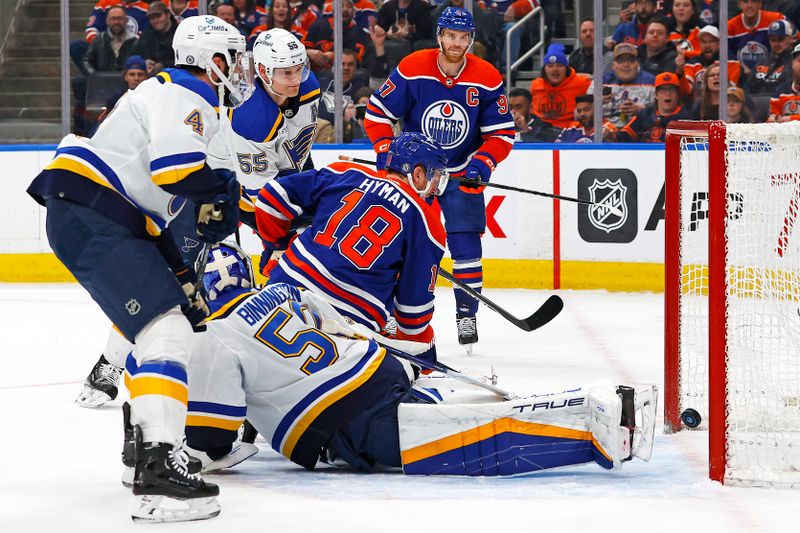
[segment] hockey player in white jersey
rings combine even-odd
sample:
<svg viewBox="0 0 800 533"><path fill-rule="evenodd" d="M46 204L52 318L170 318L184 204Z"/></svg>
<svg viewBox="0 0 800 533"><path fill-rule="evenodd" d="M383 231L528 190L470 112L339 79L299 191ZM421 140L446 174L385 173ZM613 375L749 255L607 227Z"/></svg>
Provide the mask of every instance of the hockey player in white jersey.
<svg viewBox="0 0 800 533"><path fill-rule="evenodd" d="M236 173L237 181L244 187L240 204L242 221L255 230L254 200L264 183L279 175L296 172L308 168L310 163L310 151L316 126L320 93L319 83L308 67L306 49L294 35L280 27L260 33L253 47L255 70L258 77L252 95L241 106L225 108L221 114L219 131L210 142L208 150L208 163L211 168L225 168ZM85 380L83 387L75 401L81 407L96 408L115 398L118 393L118 384L125 358L133 347L117 329L111 329L103 353ZM184 212L170 228L185 260L192 264L202 245L195 236L194 221Z"/></svg>
<svg viewBox="0 0 800 533"><path fill-rule="evenodd" d="M202 280L212 309L206 333L195 336L194 357L188 371L192 383L186 432L189 449L207 465L236 463L225 456L238 454L232 447L239 426L246 416L272 448L299 465L312 470L321 456L327 460L337 457L357 469L368 471L377 464L403 468L405 474L510 475L592 461L609 470L636 456L648 461L652 450L656 395L654 386L630 388L596 384L554 394L534 395L501 402L498 397L472 394L472 403L441 404L444 390L413 390L414 372L410 366L387 354L384 344L411 354L428 349L425 344L383 338L363 327L350 324L320 297L283 283L272 284L259 291L253 289L248 257L234 246L224 242L213 248Z"/></svg>
<svg viewBox="0 0 800 533"><path fill-rule="evenodd" d="M140 506L132 518L144 521L173 521L209 518L219 513L218 487L189 472L181 447L188 391L186 372L193 325L205 317L206 306L194 289L195 273L181 261L168 227L189 200L197 205L195 221L199 238L214 243L234 231L239 222L239 185L229 171L212 171L206 163L207 145L218 129L218 108L222 102L235 106L244 102L252 91L252 63L239 30L215 17L190 17L177 26L173 41L176 69L168 69L123 96L92 138L69 135L62 140L54 157L27 190L41 204L47 206L47 235L53 250L129 342L135 342L126 382L131 396L130 422L136 429L137 446L127 456L136 465L132 492L139 497Z"/></svg>

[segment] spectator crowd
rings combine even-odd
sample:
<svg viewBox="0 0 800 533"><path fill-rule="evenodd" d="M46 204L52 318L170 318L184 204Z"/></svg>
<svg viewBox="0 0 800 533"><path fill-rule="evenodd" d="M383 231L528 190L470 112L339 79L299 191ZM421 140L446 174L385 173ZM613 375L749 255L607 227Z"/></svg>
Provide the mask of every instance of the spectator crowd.
<svg viewBox="0 0 800 533"><path fill-rule="evenodd" d="M666 127L673 119L718 119L721 92L726 91L728 122L779 122L800 119L800 47L797 30L800 19L800 2L785 0L727 0L729 7L727 80L720 80L719 0L623 0L618 23L602 40L602 72L594 76L594 21L582 20L574 35L565 35L563 0L475 0L473 4L476 32L473 53L504 69L506 31L538 6L544 15L546 50L543 60L530 60L538 75L532 81L506 80L510 108L520 142L594 142L594 98L602 98L604 142L663 142ZM277 26L293 32L307 48L311 68L319 79L322 92L316 142L332 142L335 121L332 68L337 61L342 64L345 142L367 142L363 126L364 109L372 91L379 87L402 58L417 50L436 47L436 18L446 6L464 6L464 0L343 0L343 52L341 58L334 57L332 0L228 0L208 4L207 11L236 26L252 43L260 32ZM171 45L176 26L183 18L199 15L198 0L100 0L94 7L87 24L84 40L73 42L69 50L80 74L73 79L76 133L87 134L122 93L174 63ZM532 16L510 40L512 61L538 42L540 20ZM119 84L109 93L108 106L90 110L91 92L102 76Z"/></svg>

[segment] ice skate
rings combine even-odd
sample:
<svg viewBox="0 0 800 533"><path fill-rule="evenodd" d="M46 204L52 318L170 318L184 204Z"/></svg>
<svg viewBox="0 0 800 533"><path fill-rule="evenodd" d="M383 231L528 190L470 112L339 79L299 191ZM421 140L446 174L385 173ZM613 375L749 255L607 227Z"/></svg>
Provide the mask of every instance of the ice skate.
<svg viewBox="0 0 800 533"><path fill-rule="evenodd" d="M104 355L101 355L99 359L85 380L83 389L74 402L79 406L87 408L97 408L116 398L118 394L118 389L117 384L122 373L123 369L107 361Z"/></svg>
<svg viewBox="0 0 800 533"><path fill-rule="evenodd" d="M136 472L132 490L139 500L139 507L132 515L132 519L137 522L176 522L208 519L218 515L221 510L216 498L219 493L218 486L204 481L199 475L190 473L188 467L188 457L185 452L167 443L148 443L137 446ZM133 427L136 433L138 427Z"/></svg>
<svg viewBox="0 0 800 533"><path fill-rule="evenodd" d="M458 342L465 348L468 356L472 354L473 345L478 342L478 337L476 319L476 315L457 315Z"/></svg>

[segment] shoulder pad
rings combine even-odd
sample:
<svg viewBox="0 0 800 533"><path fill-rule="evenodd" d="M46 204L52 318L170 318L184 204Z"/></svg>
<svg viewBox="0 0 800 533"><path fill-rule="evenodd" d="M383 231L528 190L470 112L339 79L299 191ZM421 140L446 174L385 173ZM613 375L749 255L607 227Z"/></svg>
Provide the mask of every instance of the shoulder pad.
<svg viewBox="0 0 800 533"><path fill-rule="evenodd" d="M200 80L185 70L177 68L169 68L163 70L156 75L156 79L162 84L171 83L182 87L196 94L201 97L215 109L219 108L219 102L217 93L206 83Z"/></svg>
<svg viewBox="0 0 800 533"><path fill-rule="evenodd" d="M247 140L260 143L272 141L277 135L284 123L284 118L278 106L261 86L259 85L249 99L239 107L228 111L228 115L234 132Z"/></svg>

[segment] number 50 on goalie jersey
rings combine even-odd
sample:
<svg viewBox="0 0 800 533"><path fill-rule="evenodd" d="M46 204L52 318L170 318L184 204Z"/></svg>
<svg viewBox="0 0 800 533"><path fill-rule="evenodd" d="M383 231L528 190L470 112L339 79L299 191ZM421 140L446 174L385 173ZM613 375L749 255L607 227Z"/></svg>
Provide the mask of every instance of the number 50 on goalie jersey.
<svg viewBox="0 0 800 533"><path fill-rule="evenodd" d="M382 330L392 308L397 319L399 338L431 343L434 337L429 323L433 312L433 292L439 263L445 249L445 234L436 208L422 200L405 181L383 176L370 167L349 163L335 163L325 168L279 178L266 184L259 194L256 207L256 219L262 239L276 244L289 233L291 221L304 214L313 214L313 224L294 241L270 274L270 282L283 282L307 288L321 295L341 313L376 331Z"/></svg>

